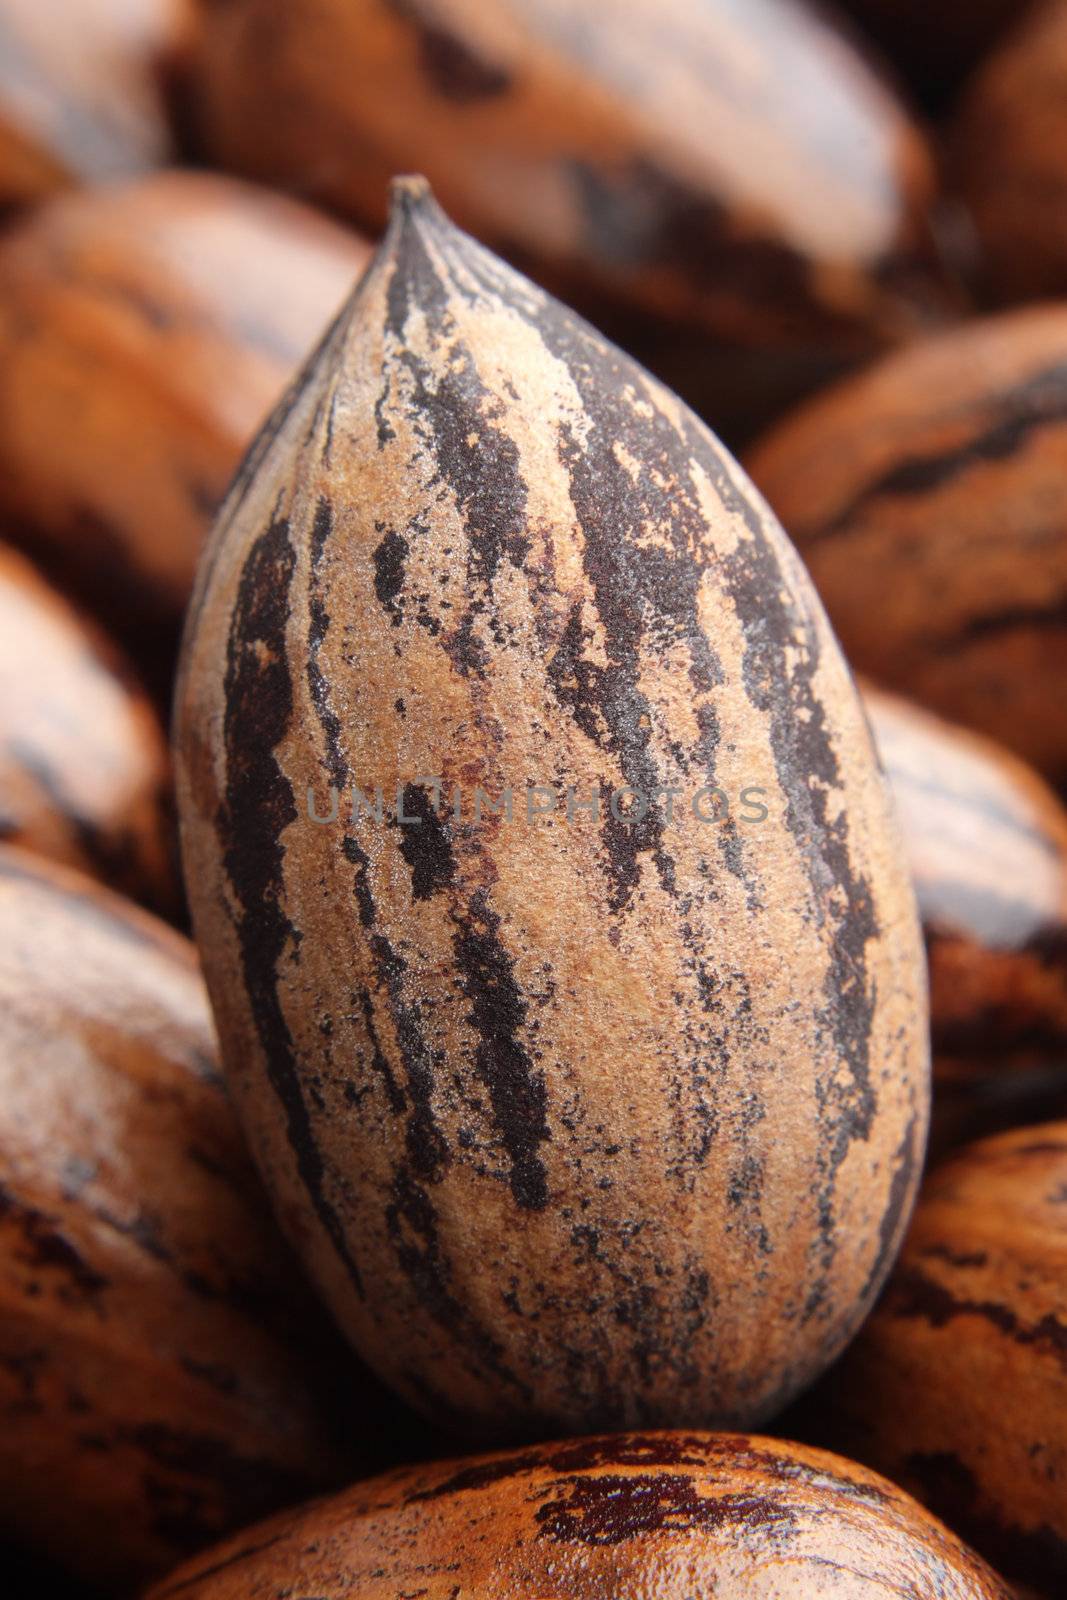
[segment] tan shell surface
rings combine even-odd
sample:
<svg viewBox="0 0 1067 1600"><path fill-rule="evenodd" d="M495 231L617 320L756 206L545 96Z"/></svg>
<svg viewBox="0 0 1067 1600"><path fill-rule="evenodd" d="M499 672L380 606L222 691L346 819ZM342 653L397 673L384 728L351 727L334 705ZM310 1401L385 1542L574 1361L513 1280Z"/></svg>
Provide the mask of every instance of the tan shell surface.
<svg viewBox="0 0 1067 1600"><path fill-rule="evenodd" d="M1055 1068L1062 1096L1067 1090L1067 813L1055 792L1028 766L992 741L946 722L899 698L863 685L863 698L895 799L915 883L929 959L934 1062L941 1088L1004 1078L1008 1073Z"/></svg>
<svg viewBox="0 0 1067 1600"><path fill-rule="evenodd" d="M912 332L926 315L912 301L926 248L926 211L933 192L932 162L924 141L885 85L835 30L800 0L556 0L232 0L208 9L199 90L207 144L222 163L318 199L376 229L384 219L387 180L396 172L423 170L454 219L619 336L708 390L718 418L820 374Z"/></svg>
<svg viewBox="0 0 1067 1600"><path fill-rule="evenodd" d="M191 1562L153 1590L148 1600L273 1600L278 1593L318 1595L324 1600L396 1600L418 1594L424 1600L600 1600L604 1596L656 1596L658 1600L688 1600L696 1594L734 1600L1008 1600L1008 1592L990 1570L945 1529L891 1483L833 1455L755 1436L651 1432L549 1444L517 1455L485 1456L391 1474L272 1521Z"/></svg>
<svg viewBox="0 0 1067 1600"><path fill-rule="evenodd" d="M471 1432L499 1434L763 1417L814 1376L855 1329L895 1253L922 1160L928 1097L924 973L912 891L858 698L796 555L734 462L682 404L572 314L454 228L410 180L374 266L290 399L258 441L219 521L189 618L175 725L183 856L199 944L239 1110L280 1213L334 1311L368 1361L415 1403ZM350 821L352 786L384 807ZM551 816L530 815L533 786L547 790ZM624 788L640 793L646 814L628 819Z"/></svg>
<svg viewBox="0 0 1067 1600"><path fill-rule="evenodd" d="M970 1146L928 1176L900 1262L879 1307L847 1355L825 1407L837 1420L835 1439L915 1493L1012 1575L1028 1579L1055 1600L1067 1585L1067 1520L1062 1489L1067 1459L1067 1122L1004 1133Z"/></svg>
<svg viewBox="0 0 1067 1600"><path fill-rule="evenodd" d="M361 239L293 202L234 180L208 174L165 172L132 183L61 197L0 241L0 514L25 527L28 540L108 613L178 619L187 601L204 532L252 435L365 266L370 250Z"/></svg>
<svg viewBox="0 0 1067 1600"><path fill-rule="evenodd" d="M36 200L66 186L107 181L164 164L173 146L164 101L164 74L169 61L190 43L190 0L0 0L0 208Z"/></svg>
<svg viewBox="0 0 1067 1600"><path fill-rule="evenodd" d="M86 871L162 911L174 911L177 900L175 846L171 834L170 769L165 741L155 711L108 645L16 551L0 545L0 839Z"/></svg>
<svg viewBox="0 0 1067 1600"><path fill-rule="evenodd" d="M1042 0L979 72L964 99L953 135L958 184L978 231L991 287L1007 300L1067 294L1067 5L1061 0Z"/></svg>
<svg viewBox="0 0 1067 1600"><path fill-rule="evenodd" d="M143 1581L216 1536L338 1477L334 1446L312 1399L302 1363L316 1347L297 1271L276 1233L218 1078L213 1028L192 946L165 926L83 878L19 851L0 846L0 1519L6 1532L105 1587Z"/></svg>
<svg viewBox="0 0 1067 1600"><path fill-rule="evenodd" d="M992 317L915 345L799 409L755 447L746 464L802 553L851 663L859 670L953 720L987 733L1056 779L1067 775L1067 724L1061 687L1067 668L1067 305L1048 305Z"/></svg>

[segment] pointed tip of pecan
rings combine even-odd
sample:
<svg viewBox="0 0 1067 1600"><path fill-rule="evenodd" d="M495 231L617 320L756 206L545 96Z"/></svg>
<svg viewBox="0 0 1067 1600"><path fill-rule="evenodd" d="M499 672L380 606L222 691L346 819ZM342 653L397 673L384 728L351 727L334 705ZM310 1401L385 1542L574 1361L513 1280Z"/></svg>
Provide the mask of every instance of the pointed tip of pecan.
<svg viewBox="0 0 1067 1600"><path fill-rule="evenodd" d="M429 181L424 175L415 173L395 176L391 179L389 188L390 198L390 209L393 216L411 214L423 208L436 205Z"/></svg>

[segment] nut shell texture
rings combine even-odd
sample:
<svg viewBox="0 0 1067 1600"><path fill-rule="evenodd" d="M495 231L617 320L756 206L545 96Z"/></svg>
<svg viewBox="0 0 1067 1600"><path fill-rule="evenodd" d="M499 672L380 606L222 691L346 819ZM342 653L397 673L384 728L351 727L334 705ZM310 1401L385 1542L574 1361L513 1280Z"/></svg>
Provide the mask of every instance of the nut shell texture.
<svg viewBox="0 0 1067 1600"><path fill-rule="evenodd" d="M934 1063L942 1080L1055 1063L1067 1073L1067 813L1056 794L1028 766L995 744L866 684L862 694L897 805L915 883L929 956Z"/></svg>
<svg viewBox="0 0 1067 1600"><path fill-rule="evenodd" d="M0 839L89 872L158 909L174 911L177 896L167 751L156 713L109 646L16 552L0 545Z"/></svg>
<svg viewBox="0 0 1067 1600"><path fill-rule="evenodd" d="M852 1333L893 1257L923 1154L928 1090L923 966L912 893L857 695L794 551L735 463L683 405L577 318L453 227L411 179L374 267L245 466L220 521L190 613L176 719L184 861L205 968L239 1109L279 1210L337 1316L374 1367L416 1403L470 1431L496 1434L765 1416L810 1379ZM404 800L405 827L393 806L348 823L350 786ZM698 821L692 802L713 783L730 802L718 825ZM559 796L552 820L528 819L522 791L535 783ZM336 825L309 819L308 791L322 810L328 784L345 793ZM497 804L512 786L516 810L472 816L477 785ZM607 797L628 785L650 803L642 822ZM419 775L467 797L458 823ZM746 825L743 790L765 789L765 822ZM653 791L671 783L682 793L672 822ZM602 810L565 812L564 790Z"/></svg>
<svg viewBox="0 0 1067 1600"><path fill-rule="evenodd" d="M277 1519L193 1561L153 1591L150 1600L271 1600L279 1593L313 1594L327 1600L395 1600L415 1593L429 1600L509 1600L520 1594L547 1600L599 1600L603 1596L655 1595L660 1600L714 1595L716 1600L1008 1600L1008 1590L958 1540L892 1484L832 1455L758 1437L656 1433L550 1444L515 1456L488 1456L396 1473Z"/></svg>
<svg viewBox="0 0 1067 1600"><path fill-rule="evenodd" d="M5 846L0 849L0 1509L4 1531L106 1589L142 1582L231 1528L338 1478L338 1457L303 1372L314 1361L313 1318L295 1268L275 1230L217 1075L214 1035L192 946L165 926L77 875Z"/></svg>
<svg viewBox="0 0 1067 1600"><path fill-rule="evenodd" d="M1063 715L1062 688L1067 656L1067 306L1051 305L1003 314L917 344L802 407L754 448L747 465L802 553L853 666L948 717L992 736L1057 780L1067 775L1067 720Z"/></svg>
<svg viewBox="0 0 1067 1600"><path fill-rule="evenodd" d="M207 143L221 163L318 199L375 229L383 222L387 179L400 170L423 170L456 220L633 346L635 339L668 369L677 366L723 418L896 341L921 326L927 207L933 192L932 164L924 141L883 82L816 11L793 0L532 0L230 0L207 13L200 91Z"/></svg>
<svg viewBox="0 0 1067 1600"><path fill-rule="evenodd" d="M61 188L128 176L165 163L172 151L163 94L163 67L187 42L191 0L49 0L44 6L32 0L0 0L0 208L37 200Z"/></svg>
<svg viewBox="0 0 1067 1600"><path fill-rule="evenodd" d="M990 287L1006 300L1067 294L1067 5L1060 0L1034 5L1031 14L979 72L963 101L953 139L960 187L978 231Z"/></svg>
<svg viewBox="0 0 1067 1600"><path fill-rule="evenodd" d="M838 1371L822 1412L836 1419L835 1438L914 1492L1014 1577L1030 1580L1044 1594L1059 1597L1067 1584L1067 1520L1061 1487L1067 1468L1067 1122L1008 1132L970 1146L940 1167L926 1181L904 1251L880 1305Z"/></svg>
<svg viewBox="0 0 1067 1600"><path fill-rule="evenodd" d="M27 544L121 627L179 619L187 602L203 536L251 437L346 296L370 255L364 242L306 208L237 181L207 174L164 172L135 182L62 197L33 215L0 243L0 515L23 530Z"/></svg>

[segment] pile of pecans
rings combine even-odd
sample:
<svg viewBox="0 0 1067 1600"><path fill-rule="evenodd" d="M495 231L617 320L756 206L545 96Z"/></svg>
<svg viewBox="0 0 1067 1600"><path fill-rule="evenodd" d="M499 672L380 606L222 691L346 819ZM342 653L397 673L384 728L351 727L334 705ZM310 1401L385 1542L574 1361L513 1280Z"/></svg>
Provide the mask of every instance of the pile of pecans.
<svg viewBox="0 0 1067 1600"><path fill-rule="evenodd" d="M1063 1600L1067 1570L1067 0L277 0L0 0L0 1593L91 1600L638 1600Z"/></svg>

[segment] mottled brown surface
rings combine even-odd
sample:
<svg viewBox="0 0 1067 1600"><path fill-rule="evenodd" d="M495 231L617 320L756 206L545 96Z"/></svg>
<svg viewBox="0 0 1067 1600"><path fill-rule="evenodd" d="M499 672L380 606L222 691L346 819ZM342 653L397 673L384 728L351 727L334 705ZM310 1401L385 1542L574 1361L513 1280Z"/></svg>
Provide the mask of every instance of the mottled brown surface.
<svg viewBox="0 0 1067 1600"><path fill-rule="evenodd" d="M221 516L190 614L176 721L185 870L229 1074L257 1155L283 1220L354 1343L405 1396L482 1435L765 1416L810 1379L851 1334L893 1258L917 1179L928 1115L925 991L915 906L860 704L796 555L736 464L683 405L574 316L454 228L413 180L399 189L394 224L371 270L289 402L260 438ZM673 822L662 802L632 825L612 791L680 788ZM350 785L391 795L382 820L347 821ZM516 814L473 817L474 787L518 791ZM554 820L526 821L525 784L560 786ZM437 816L426 774L467 795L460 822ZM709 785L722 786L728 808L696 821L691 802ZM347 792L337 823L310 821L307 795L327 815L330 783ZM766 818L746 823L749 788L765 790ZM602 808L565 818L564 789ZM396 821L397 785L417 828Z"/></svg>
<svg viewBox="0 0 1067 1600"><path fill-rule="evenodd" d="M280 1594L316 1595L325 1600L505 1600L584 1600L644 1596L669 1600L868 1600L1009 1600L1008 1592L991 1571L944 1528L892 1484L836 1456L758 1437L652 1432L550 1444L513 1456L488 1456L399 1472L275 1519L194 1560L151 1592L150 1600L273 1600Z"/></svg>
<svg viewBox="0 0 1067 1600"><path fill-rule="evenodd" d="M1067 306L1046 306L985 319L902 352L804 406L756 447L746 464L798 545L853 666L961 723L988 733L1056 778L1067 778L1067 727L1062 690L1067 667Z"/></svg>
<svg viewBox="0 0 1067 1600"><path fill-rule="evenodd" d="M1067 1469L1067 1122L1007 1132L968 1147L928 1177L898 1266L881 1303L836 1374L825 1416L835 1418L834 1440L906 1486L1012 1575L1027 1579L1052 1600L1067 1592L1067 1514L1063 1490Z"/></svg>
<svg viewBox="0 0 1067 1600"><path fill-rule="evenodd" d="M222 163L318 199L376 229L384 219L387 180L397 171L424 170L454 218L655 365L721 425L742 426L842 365L911 333L932 309L924 279L932 167L924 142L885 86L848 44L799 0L512 0L232 0L207 7L199 101L208 146Z"/></svg>
<svg viewBox="0 0 1067 1600"><path fill-rule="evenodd" d="M202 537L250 438L363 269L370 251L362 240L290 201L219 176L171 172L110 189L62 197L0 242L0 513L21 524L30 543L126 628L152 617L178 619L188 598Z"/></svg>
<svg viewBox="0 0 1067 1600"><path fill-rule="evenodd" d="M1067 1111L1067 814L1058 798L1033 770L993 742L948 723L907 702L864 685L864 700L895 798L915 882L929 958L935 1083L935 1128L947 1137L971 1121L1031 1121L1041 1106Z"/></svg>
<svg viewBox="0 0 1067 1600"><path fill-rule="evenodd" d="M127 176L165 163L173 149L164 100L164 73L191 42L191 0L0 0L0 208L36 200L61 188Z"/></svg>
<svg viewBox="0 0 1067 1600"><path fill-rule="evenodd" d="M0 839L89 872L162 911L175 912L178 894L171 814L169 760L157 716L108 644L15 552L0 544Z"/></svg>
<svg viewBox="0 0 1067 1600"><path fill-rule="evenodd" d="M1043 0L978 74L963 101L954 133L955 167L962 195L968 204L984 249L990 288L1008 300L1067 294L1067 4L1062 0Z"/></svg>
<svg viewBox="0 0 1067 1600"><path fill-rule="evenodd" d="M302 1361L314 1369L314 1326L295 1267L275 1233L218 1078L212 1026L192 947L168 928L81 877L4 846L0 850L0 1527L87 1579L118 1586L145 1579L233 1527L338 1478L333 1441L313 1402Z"/></svg>

